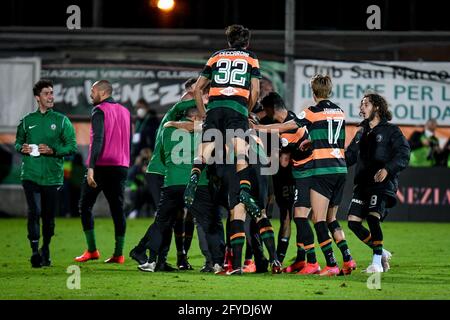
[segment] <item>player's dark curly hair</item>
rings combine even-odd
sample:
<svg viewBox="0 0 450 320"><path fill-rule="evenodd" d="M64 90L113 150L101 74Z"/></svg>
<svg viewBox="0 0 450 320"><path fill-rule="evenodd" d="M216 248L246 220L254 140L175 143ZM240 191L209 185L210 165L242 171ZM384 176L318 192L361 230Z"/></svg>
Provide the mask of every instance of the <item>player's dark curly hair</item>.
<svg viewBox="0 0 450 320"><path fill-rule="evenodd" d="M364 95L364 98L366 98L371 102L374 107L377 107L377 111L380 118L381 119L389 121L392 120L392 113L389 109L389 108L388 104L385 98L380 95L376 93L368 93Z"/></svg>
<svg viewBox="0 0 450 320"><path fill-rule="evenodd" d="M243 48L248 46L249 45L250 35L250 30L241 25L233 24L235 25L228 26L225 33L227 37L227 40L231 47L236 48Z"/></svg>
<svg viewBox="0 0 450 320"><path fill-rule="evenodd" d="M39 96L43 88L47 88L49 87L53 88L53 84L52 81L44 79L40 79L33 87L33 92L34 96Z"/></svg>

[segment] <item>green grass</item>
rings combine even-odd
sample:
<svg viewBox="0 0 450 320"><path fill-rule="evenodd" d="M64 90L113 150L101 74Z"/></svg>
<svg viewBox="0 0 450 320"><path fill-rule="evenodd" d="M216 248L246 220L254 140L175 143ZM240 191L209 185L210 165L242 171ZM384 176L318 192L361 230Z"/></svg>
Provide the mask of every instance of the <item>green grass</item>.
<svg viewBox="0 0 450 320"><path fill-rule="evenodd" d="M392 271L381 275L381 290L369 290L366 285L368 276L360 271L371 262L371 251L364 245L344 226L351 251L360 268L349 277L321 278L315 276L305 277L289 274L274 275L270 274L247 274L241 277L229 277L199 273L203 260L195 238L190 253L190 261L195 271L167 273L144 273L137 270L135 262L128 258L128 252L138 241L150 223L150 219L129 220L125 248L127 259L125 265L111 265L101 262L113 252L113 227L111 218L96 219L97 244L102 255L101 260L78 264L72 261L74 256L81 254L85 247L84 235L81 228L81 222L77 219L58 219L56 223L56 233L51 245L53 266L49 268L32 269L29 262L30 249L26 235L26 219L0 219L0 233L2 237L0 244L0 299L192 299L196 300L259 299L303 300L308 299L450 299L450 224L438 223L383 223L386 248L393 252ZM66 271L69 265L79 265L81 269L81 290L68 290L66 284L69 275ZM168 262L175 264L175 247L173 242ZM294 257L296 248L292 240L288 253L289 258ZM320 264L324 263L322 252L316 249ZM341 254L334 245L336 257L341 261ZM274 220L274 224L278 229L278 223Z"/></svg>

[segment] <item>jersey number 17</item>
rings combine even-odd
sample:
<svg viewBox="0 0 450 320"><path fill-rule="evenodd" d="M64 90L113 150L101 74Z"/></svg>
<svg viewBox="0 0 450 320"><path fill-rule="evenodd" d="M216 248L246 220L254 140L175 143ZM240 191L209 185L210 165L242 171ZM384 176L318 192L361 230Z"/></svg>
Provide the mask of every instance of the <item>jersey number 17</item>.
<svg viewBox="0 0 450 320"><path fill-rule="evenodd" d="M335 144L336 144L339 138L341 130L344 120L344 118L335 118L327 117L328 127L328 141L330 145ZM336 131L334 133L333 130L333 123L337 123Z"/></svg>

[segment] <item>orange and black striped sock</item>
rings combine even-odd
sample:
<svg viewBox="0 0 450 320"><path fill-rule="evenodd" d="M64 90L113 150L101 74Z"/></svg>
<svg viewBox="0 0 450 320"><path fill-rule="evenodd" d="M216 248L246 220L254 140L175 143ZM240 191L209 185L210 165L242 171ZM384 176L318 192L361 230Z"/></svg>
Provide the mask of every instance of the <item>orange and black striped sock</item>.
<svg viewBox="0 0 450 320"><path fill-rule="evenodd" d="M197 176L197 179L201 174L201 173L205 166L204 164L194 164L191 170L191 174L190 177Z"/></svg>
<svg viewBox="0 0 450 320"><path fill-rule="evenodd" d="M245 236L244 221L240 220L232 220L230 223L230 242L232 250L233 257L232 258L233 270L237 269L242 267L242 252L243 246L245 242L246 237Z"/></svg>
<svg viewBox="0 0 450 320"><path fill-rule="evenodd" d="M304 251L303 257L307 256L306 257L308 263L315 263L317 262L316 258L314 242L314 235L311 227L307 218L301 218L295 217L294 219L297 229L297 243L300 243ZM305 260L305 258L302 259ZM298 250L297 253L298 255Z"/></svg>
<svg viewBox="0 0 450 320"><path fill-rule="evenodd" d="M372 249L373 242L372 244L372 239L370 231L363 226L362 222L352 221L348 221L348 226L357 237L368 246Z"/></svg>
<svg viewBox="0 0 450 320"><path fill-rule="evenodd" d="M328 233L327 223L325 221L322 221L318 222L314 225L320 246L323 253L325 257L326 261L328 267L334 267L337 265L336 261L332 247L332 241Z"/></svg>
<svg viewBox="0 0 450 320"><path fill-rule="evenodd" d="M308 263L315 264L317 261L315 250L315 246L313 242L312 244L306 245L303 247L305 251L306 257Z"/></svg>
<svg viewBox="0 0 450 320"><path fill-rule="evenodd" d="M304 244L297 241L296 246L297 244L297 255L295 261L295 262L299 262L307 260L306 259L306 255L305 250L303 245Z"/></svg>
<svg viewBox="0 0 450 320"><path fill-rule="evenodd" d="M277 256L275 243L274 234L273 228L268 218L263 218L257 223L258 225L259 231L261 238L263 241L269 253L269 261L272 262L278 259Z"/></svg>
<svg viewBox="0 0 450 320"><path fill-rule="evenodd" d="M237 172L238 177L240 182L240 190L244 190L249 193L250 193L251 187L250 177L249 170L250 170L249 167L247 167Z"/></svg>
<svg viewBox="0 0 450 320"><path fill-rule="evenodd" d="M367 220L371 235L372 245L373 254L380 255L382 255L383 245L383 234L381 228L380 221L377 217L370 215L368 215Z"/></svg>

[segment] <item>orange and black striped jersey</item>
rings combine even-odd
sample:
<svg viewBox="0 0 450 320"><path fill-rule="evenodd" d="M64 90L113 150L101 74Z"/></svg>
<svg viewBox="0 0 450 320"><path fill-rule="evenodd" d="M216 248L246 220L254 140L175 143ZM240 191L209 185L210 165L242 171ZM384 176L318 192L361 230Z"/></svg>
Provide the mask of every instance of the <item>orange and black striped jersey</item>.
<svg viewBox="0 0 450 320"><path fill-rule="evenodd" d="M305 140L309 138L309 134L305 127L301 127L296 129L285 132L280 135L281 141L283 146L282 151L286 151L290 153L291 163L293 168L293 172L298 170L302 170L306 163L312 160L312 150L301 151L299 147L301 143ZM288 111L288 115L284 122L296 119L296 115L292 111Z"/></svg>
<svg viewBox="0 0 450 320"><path fill-rule="evenodd" d="M312 161L305 164L302 171L297 174L298 178L328 174L347 174L347 167L344 154L345 134L345 114L341 108L328 100L322 100L315 106L308 107L299 114L294 120L299 127L307 127L312 144Z"/></svg>
<svg viewBox="0 0 450 320"><path fill-rule="evenodd" d="M248 102L250 94L251 84L251 78L261 78L258 59L254 53L244 49L228 48L217 52L212 55L205 66L201 74L203 76L210 80L211 84L209 92L209 101L207 107L209 109L219 107L227 107L237 111L247 117L248 115Z"/></svg>

